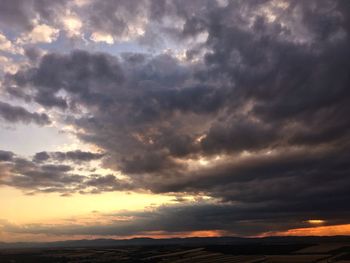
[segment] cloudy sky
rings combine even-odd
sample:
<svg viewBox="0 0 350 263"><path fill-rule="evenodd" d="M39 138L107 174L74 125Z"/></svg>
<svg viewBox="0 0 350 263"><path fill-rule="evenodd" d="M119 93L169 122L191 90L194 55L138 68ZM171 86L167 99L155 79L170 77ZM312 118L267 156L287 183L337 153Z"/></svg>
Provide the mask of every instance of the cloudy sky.
<svg viewBox="0 0 350 263"><path fill-rule="evenodd" d="M108 238L236 235L241 236L332 234L350 234L350 90L350 2L346 0L297 0L293 1L273 0L102 0L0 0L0 241L56 240L103 237Z"/></svg>

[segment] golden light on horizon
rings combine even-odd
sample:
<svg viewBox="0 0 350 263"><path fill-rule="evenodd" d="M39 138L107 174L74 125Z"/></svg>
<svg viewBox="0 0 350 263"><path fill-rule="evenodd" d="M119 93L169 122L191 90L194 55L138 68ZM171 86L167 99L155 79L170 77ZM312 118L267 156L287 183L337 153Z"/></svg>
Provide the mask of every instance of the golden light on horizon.
<svg viewBox="0 0 350 263"><path fill-rule="evenodd" d="M309 227L301 228L286 230L288 231L282 232L274 233L274 235L289 236L329 236L346 235L350 235L350 224L344 224L340 225L321 226Z"/></svg>
<svg viewBox="0 0 350 263"><path fill-rule="evenodd" d="M142 210L153 205L160 205L171 202L172 196L148 194L149 193L123 192L110 192L97 195L87 195L75 194L70 197L62 197L57 194L37 194L32 196L28 196L20 190L9 187L0 187L0 199L5 200L6 197L7 202L0 203L1 218L16 224L22 224L41 223L54 222L60 219L74 217L78 219L85 215L97 210L101 213L107 213L111 211L116 211L129 209L136 210Z"/></svg>
<svg viewBox="0 0 350 263"><path fill-rule="evenodd" d="M314 225L318 225L323 224L327 221L320 219L310 219L306 221L308 223Z"/></svg>

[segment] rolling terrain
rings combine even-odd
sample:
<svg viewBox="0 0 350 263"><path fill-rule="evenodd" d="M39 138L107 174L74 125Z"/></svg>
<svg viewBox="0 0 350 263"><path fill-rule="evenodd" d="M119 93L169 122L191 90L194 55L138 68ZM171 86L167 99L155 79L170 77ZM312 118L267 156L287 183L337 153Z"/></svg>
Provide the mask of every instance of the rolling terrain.
<svg viewBox="0 0 350 263"><path fill-rule="evenodd" d="M321 263L334 262L345 263L350 261L350 237L273 237L257 239L250 239L229 237L215 238L155 239L142 238L125 240L115 240L109 239L68 241L48 243L0 243L0 263L61 263L116 262L161 262L184 263L196 262L201 263L209 263L213 262L222 263L282 263L286 262L301 263L317 262Z"/></svg>

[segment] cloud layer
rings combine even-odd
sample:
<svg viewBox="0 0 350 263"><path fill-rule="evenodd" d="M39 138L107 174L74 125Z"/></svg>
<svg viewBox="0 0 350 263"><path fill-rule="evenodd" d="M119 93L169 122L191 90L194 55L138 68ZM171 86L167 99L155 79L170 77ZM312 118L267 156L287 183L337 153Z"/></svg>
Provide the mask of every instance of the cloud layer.
<svg viewBox="0 0 350 263"><path fill-rule="evenodd" d="M44 113L38 114L40 113L32 113L28 111L22 107L18 106L14 106L0 101L0 117L6 121L14 123L18 122L27 123L33 122L39 125L45 125L50 124L50 121L48 115Z"/></svg>
<svg viewBox="0 0 350 263"><path fill-rule="evenodd" d="M120 190L132 190L181 195L205 195L215 199L217 203L163 208L146 222L136 220L128 227L98 229L96 233L122 234L126 228L130 233L146 231L186 231L217 229L239 234L252 234L298 227L308 218L323 218L331 222L346 222L350 219L347 210L350 166L348 161L350 156L349 133L350 93L349 4L345 1L190 1L92 1L79 5L72 1L44 2L39 6L35 0L26 2L27 8L14 0L0 4L18 15L18 19L0 15L0 24L16 26L21 34L29 34L42 23L66 33L65 37L72 38L60 19L62 13L84 23L78 28L88 41L103 41L111 44L118 41L129 41L154 51L149 53L139 50L114 54L103 51L92 51L79 46L67 52L51 50L39 55L13 73L4 74L2 85L5 95L61 114L60 122L73 127L74 135L82 141L97 146L105 154L82 152L42 152L35 154L32 160L17 158L14 153L0 152L1 169L8 171L6 184L28 190L67 193L89 190L97 192ZM0 116L8 122L34 122L40 125L51 123L47 115L28 112L24 109L0 102ZM127 176L125 183L113 175L91 175L87 177L71 172L74 167L50 163L62 161L80 163L101 159L103 167ZM93 229L70 229L65 232L84 232L95 233ZM187 214L189 218L182 223L171 220ZM32 22L33 14L39 14L41 21ZM200 223L186 224L197 218L205 218ZM168 225L153 224L159 222L173 222Z"/></svg>

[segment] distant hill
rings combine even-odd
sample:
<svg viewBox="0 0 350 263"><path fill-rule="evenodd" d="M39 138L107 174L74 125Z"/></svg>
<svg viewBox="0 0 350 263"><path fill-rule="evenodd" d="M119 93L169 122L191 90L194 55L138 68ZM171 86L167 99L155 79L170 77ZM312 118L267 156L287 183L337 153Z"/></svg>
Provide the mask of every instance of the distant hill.
<svg viewBox="0 0 350 263"><path fill-rule="evenodd" d="M105 239L83 240L72 240L53 242L20 242L12 243L0 242L0 249L11 248L75 248L79 247L83 248L92 247L105 247L128 246L148 246L171 245L184 245L188 246L197 245L218 245L251 244L315 244L322 243L345 242L350 242L350 236L332 236L318 237L314 236L296 237L295 236L281 237L276 237L254 238L228 237L202 237L180 238L159 239L145 238L121 239Z"/></svg>

